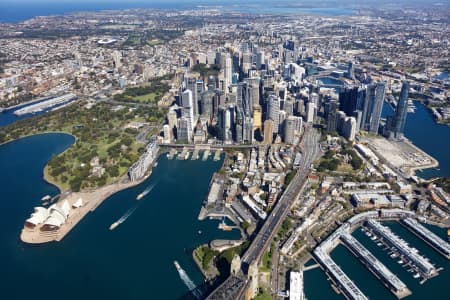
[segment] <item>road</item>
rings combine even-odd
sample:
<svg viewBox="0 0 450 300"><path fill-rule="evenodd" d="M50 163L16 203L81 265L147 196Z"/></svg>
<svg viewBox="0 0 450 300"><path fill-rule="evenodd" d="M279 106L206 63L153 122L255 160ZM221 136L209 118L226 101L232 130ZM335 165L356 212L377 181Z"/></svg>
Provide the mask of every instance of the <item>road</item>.
<svg viewBox="0 0 450 300"><path fill-rule="evenodd" d="M320 153L319 144L320 135L318 131L310 126L305 129L303 158L297 171L297 173L277 203L248 249L241 260L248 266L252 262L256 260L258 261L270 243L272 239L287 215L292 204L305 183L312 163L318 158Z"/></svg>
<svg viewBox="0 0 450 300"><path fill-rule="evenodd" d="M318 131L309 126L305 129L304 142L303 159L296 175L288 186L285 192L275 206L272 212L268 217L261 229L242 258L242 264L241 268L244 272L252 261L258 261L264 252L270 244L275 234L289 211L289 209L299 193L305 185L307 177L309 173L310 167L314 160L318 158L321 151L319 147L319 143L320 135ZM206 298L207 300L226 299L237 299L242 295L247 283L242 278L234 276L229 276L223 283Z"/></svg>
<svg viewBox="0 0 450 300"><path fill-rule="evenodd" d="M218 144L177 144L171 143L169 144L161 144L159 145L164 147L179 148L185 148L192 149L197 148L208 147L211 149L247 149L256 148L261 145L256 144L244 145L223 144L216 143Z"/></svg>

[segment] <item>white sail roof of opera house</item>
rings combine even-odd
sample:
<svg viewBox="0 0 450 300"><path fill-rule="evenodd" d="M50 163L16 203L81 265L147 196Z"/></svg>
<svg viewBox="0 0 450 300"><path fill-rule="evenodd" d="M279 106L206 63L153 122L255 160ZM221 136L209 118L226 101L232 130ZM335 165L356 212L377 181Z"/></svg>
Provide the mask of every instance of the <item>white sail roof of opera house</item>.
<svg viewBox="0 0 450 300"><path fill-rule="evenodd" d="M46 220L44 224L47 225L55 226L59 227L63 224L64 224L69 214L71 208L67 200L65 200L61 206L62 207L60 207L55 204L54 204L48 209L50 213L50 217Z"/></svg>
<svg viewBox="0 0 450 300"><path fill-rule="evenodd" d="M37 225L43 222L48 218L49 214L48 210L46 208L42 207L34 207L35 211L31 216L30 218L26 220L26 222L35 225Z"/></svg>
<svg viewBox="0 0 450 300"><path fill-rule="evenodd" d="M84 203L83 202L82 198L80 198L72 205L75 209L76 208L82 207Z"/></svg>
<svg viewBox="0 0 450 300"><path fill-rule="evenodd" d="M59 227L63 224L64 224L65 220L64 218L57 214L51 216L45 221L45 225L49 225Z"/></svg>

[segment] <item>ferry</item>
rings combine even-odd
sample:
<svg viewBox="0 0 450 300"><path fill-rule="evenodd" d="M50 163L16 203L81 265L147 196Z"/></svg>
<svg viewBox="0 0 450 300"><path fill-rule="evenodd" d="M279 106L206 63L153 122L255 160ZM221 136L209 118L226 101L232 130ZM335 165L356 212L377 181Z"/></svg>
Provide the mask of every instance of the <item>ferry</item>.
<svg viewBox="0 0 450 300"><path fill-rule="evenodd" d="M136 198L136 200L141 200L145 195L145 193L143 192L139 194L138 195Z"/></svg>
<svg viewBox="0 0 450 300"><path fill-rule="evenodd" d="M418 274L417 272L416 274L412 276L415 278L419 278L420 276L419 272Z"/></svg>
<svg viewBox="0 0 450 300"><path fill-rule="evenodd" d="M121 222L117 221L113 223L112 223L110 227L109 226L109 230L113 230L121 224L119 223Z"/></svg>
<svg viewBox="0 0 450 300"><path fill-rule="evenodd" d="M175 266L178 271L182 270L181 269L181 268L178 262L175 260L174 263Z"/></svg>
<svg viewBox="0 0 450 300"><path fill-rule="evenodd" d="M447 239L449 243L450 241L450 227L447 231Z"/></svg>

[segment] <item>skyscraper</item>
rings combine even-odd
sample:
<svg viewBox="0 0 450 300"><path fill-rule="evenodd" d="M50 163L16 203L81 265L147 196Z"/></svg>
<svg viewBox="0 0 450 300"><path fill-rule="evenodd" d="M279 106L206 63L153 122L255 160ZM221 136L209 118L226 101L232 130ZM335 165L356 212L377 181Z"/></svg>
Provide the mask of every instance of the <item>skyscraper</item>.
<svg viewBox="0 0 450 300"><path fill-rule="evenodd" d="M290 116L285 120L284 131L284 139L285 143L289 144L293 144L297 120L296 119L294 116Z"/></svg>
<svg viewBox="0 0 450 300"><path fill-rule="evenodd" d="M284 103L284 111L286 112L287 116L292 116L294 113L294 102L291 100L286 100Z"/></svg>
<svg viewBox="0 0 450 300"><path fill-rule="evenodd" d="M267 104L267 115L266 119L269 119L273 121L273 133L277 133L279 129L279 118L280 106L280 102L277 96L273 95L270 95Z"/></svg>
<svg viewBox="0 0 450 300"><path fill-rule="evenodd" d="M392 130L393 137L398 139L403 137L404 130L406 122L408 102L409 90L409 83L405 80L402 85L401 91L399 97L398 103L396 109L394 118L394 122Z"/></svg>
<svg viewBox="0 0 450 300"><path fill-rule="evenodd" d="M346 117L344 122L343 127L342 133L345 138L350 141L354 141L356 133L356 119L353 117Z"/></svg>
<svg viewBox="0 0 450 300"><path fill-rule="evenodd" d="M375 84L370 84L367 88L363 111L362 122L361 121L362 128L372 133L377 134L379 126L381 115L385 94L385 83L377 83Z"/></svg>
<svg viewBox="0 0 450 300"><path fill-rule="evenodd" d="M224 107L226 106L220 106L218 110L217 126L218 132L218 137L219 139L224 141L225 142L231 141L232 137L232 129L235 128L234 121L234 106Z"/></svg>
<svg viewBox="0 0 450 300"><path fill-rule="evenodd" d="M346 87L340 91L339 96L339 110L343 111L345 112L347 116L352 116L353 112L357 109L358 91L358 87Z"/></svg>
<svg viewBox="0 0 450 300"><path fill-rule="evenodd" d="M186 90L182 93L181 102L183 107L182 112L182 116L187 119L189 120L189 124L190 130L193 130L195 123L195 115L194 111L193 102L192 91L190 90Z"/></svg>
<svg viewBox="0 0 450 300"><path fill-rule="evenodd" d="M337 104L336 100L331 100L331 101L327 103L326 107L327 127L327 131L329 132L333 132L337 130Z"/></svg>
<svg viewBox="0 0 450 300"><path fill-rule="evenodd" d="M347 78L352 79L354 78L354 67L353 62L349 62L348 65L348 69L346 75Z"/></svg>
<svg viewBox="0 0 450 300"><path fill-rule="evenodd" d="M307 103L306 108L306 122L308 123L312 123L314 122L315 112L315 104L311 101Z"/></svg>
<svg viewBox="0 0 450 300"><path fill-rule="evenodd" d="M198 96L197 89L198 91L197 83L197 79L192 77L186 77L185 80L185 90L190 90L192 93L192 100L193 100L192 104L194 115L194 116L198 116Z"/></svg>
<svg viewBox="0 0 450 300"><path fill-rule="evenodd" d="M186 108L187 107L191 107L193 104L193 92L189 89L187 89L182 93L181 98L181 103L180 103L182 107Z"/></svg>
<svg viewBox="0 0 450 300"><path fill-rule="evenodd" d="M177 130L178 136L178 140L180 141L187 142L191 142L192 130L190 127L190 121L188 118L182 117L179 119L178 132Z"/></svg>
<svg viewBox="0 0 450 300"><path fill-rule="evenodd" d="M225 58L224 69L224 87L226 94L228 91L228 89L232 82L232 60L228 53Z"/></svg>
<svg viewBox="0 0 450 300"><path fill-rule="evenodd" d="M200 96L201 112L201 116L207 118L211 118L213 115L213 99L215 95L215 92L210 90L203 92Z"/></svg>

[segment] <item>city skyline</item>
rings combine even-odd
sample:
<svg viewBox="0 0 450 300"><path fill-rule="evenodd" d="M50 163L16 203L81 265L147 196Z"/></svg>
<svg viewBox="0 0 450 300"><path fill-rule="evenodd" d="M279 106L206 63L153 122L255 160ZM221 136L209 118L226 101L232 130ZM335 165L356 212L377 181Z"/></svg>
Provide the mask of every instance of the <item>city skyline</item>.
<svg viewBox="0 0 450 300"><path fill-rule="evenodd" d="M69 300L103 298L202 299L270 300L339 299L423 299L432 293L443 297L450 274L450 155L450 91L448 14L438 5L423 6L423 1L388 3L344 1L261 2L255 1L166 1L60 2L19 2L2 11L0 27L0 158L4 191L0 207L6 213L0 231L0 257L4 257L4 298L54 300L63 295Z"/></svg>

